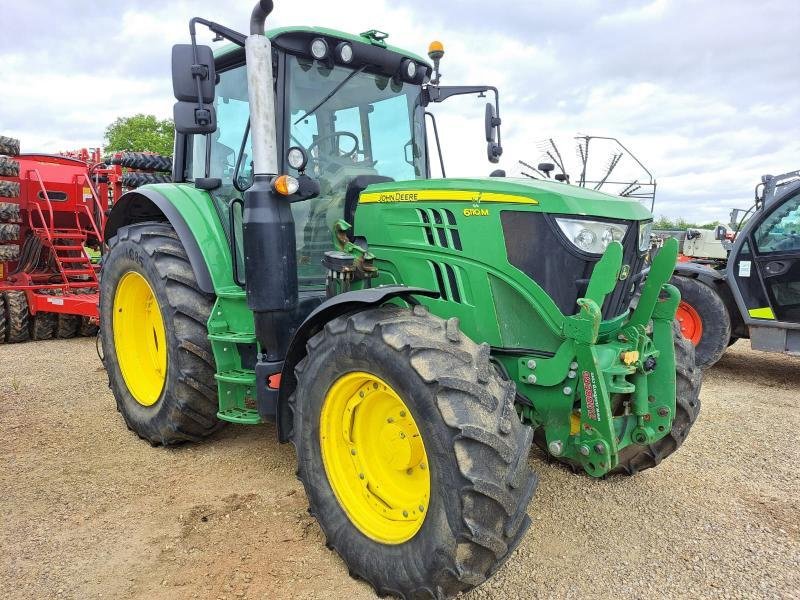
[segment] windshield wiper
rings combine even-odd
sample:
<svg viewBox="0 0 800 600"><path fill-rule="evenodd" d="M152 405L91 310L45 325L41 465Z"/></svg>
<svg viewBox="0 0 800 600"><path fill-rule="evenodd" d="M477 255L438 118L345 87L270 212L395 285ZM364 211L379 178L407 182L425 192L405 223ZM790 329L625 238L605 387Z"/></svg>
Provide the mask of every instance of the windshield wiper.
<svg viewBox="0 0 800 600"><path fill-rule="evenodd" d="M367 65L363 65L358 69L349 74L346 78L335 87L316 105L310 110L294 122L296 126L298 123L314 113L332 97L351 79L365 69Z"/></svg>

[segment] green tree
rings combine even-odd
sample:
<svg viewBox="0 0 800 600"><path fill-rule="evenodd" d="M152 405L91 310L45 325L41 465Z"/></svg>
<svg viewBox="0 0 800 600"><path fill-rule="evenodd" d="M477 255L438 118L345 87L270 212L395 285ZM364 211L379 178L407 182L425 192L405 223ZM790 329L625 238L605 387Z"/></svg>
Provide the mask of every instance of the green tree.
<svg viewBox="0 0 800 600"><path fill-rule="evenodd" d="M172 154L173 147L174 125L171 119L158 120L154 115L137 114L133 116L118 118L105 130L106 152L132 151L137 152L152 152L168 156Z"/></svg>

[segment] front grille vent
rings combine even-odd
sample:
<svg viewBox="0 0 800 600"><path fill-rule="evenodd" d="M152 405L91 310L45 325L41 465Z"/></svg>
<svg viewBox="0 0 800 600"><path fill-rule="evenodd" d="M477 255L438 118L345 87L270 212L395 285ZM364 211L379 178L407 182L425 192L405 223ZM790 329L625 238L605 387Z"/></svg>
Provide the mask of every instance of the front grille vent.
<svg viewBox="0 0 800 600"><path fill-rule="evenodd" d="M433 272L441 299L458 303L462 303L464 298L464 294L456 273L456 268L446 263L441 263L429 260L428 262Z"/></svg>
<svg viewBox="0 0 800 600"><path fill-rule="evenodd" d="M426 239L429 245L444 248L453 249L459 251L463 250L458 229L454 214L449 209L417 209L417 212L425 231Z"/></svg>

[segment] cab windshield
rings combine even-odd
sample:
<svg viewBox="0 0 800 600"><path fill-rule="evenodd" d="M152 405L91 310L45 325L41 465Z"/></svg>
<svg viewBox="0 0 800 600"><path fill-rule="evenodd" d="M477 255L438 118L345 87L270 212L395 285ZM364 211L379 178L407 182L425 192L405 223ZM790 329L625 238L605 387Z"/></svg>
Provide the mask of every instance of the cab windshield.
<svg viewBox="0 0 800 600"><path fill-rule="evenodd" d="M380 175L399 181L426 177L424 119L419 86L396 81L390 77L333 66L309 59L287 56L287 91L284 130L288 132L287 146L301 146L309 157L306 173L320 182L320 197L293 205L298 249L298 263L301 279L318 277L324 274L321 265L324 252L332 248L332 228L336 221L344 217L344 202L347 186L355 177L363 175ZM341 86L333 95L326 99L337 86Z"/></svg>

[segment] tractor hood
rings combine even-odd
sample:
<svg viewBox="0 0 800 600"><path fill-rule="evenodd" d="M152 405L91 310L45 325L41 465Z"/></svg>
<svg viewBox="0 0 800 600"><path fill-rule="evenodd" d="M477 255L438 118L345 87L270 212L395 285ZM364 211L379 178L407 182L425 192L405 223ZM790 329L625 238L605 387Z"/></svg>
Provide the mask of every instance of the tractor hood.
<svg viewBox="0 0 800 600"><path fill-rule="evenodd" d="M652 219L652 215L646 207L636 200L614 196L580 187L558 182L526 179L488 177L484 178L457 178L430 180L416 180L382 183L369 186L362 195L359 203L386 202L413 202L431 200L446 200L470 202L474 204L493 203L525 204L545 213L601 217L618 220L640 221Z"/></svg>

